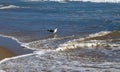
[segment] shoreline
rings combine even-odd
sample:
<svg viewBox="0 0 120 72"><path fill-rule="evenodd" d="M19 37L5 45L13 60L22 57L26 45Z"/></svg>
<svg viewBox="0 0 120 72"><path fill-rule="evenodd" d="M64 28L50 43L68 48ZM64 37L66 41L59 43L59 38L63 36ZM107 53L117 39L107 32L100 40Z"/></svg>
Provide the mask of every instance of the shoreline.
<svg viewBox="0 0 120 72"><path fill-rule="evenodd" d="M21 47L21 46L17 41L7 37L8 36L3 37L5 36L0 36L0 60L5 59L3 58L8 58L16 56L23 55L31 53L33 53L33 50Z"/></svg>

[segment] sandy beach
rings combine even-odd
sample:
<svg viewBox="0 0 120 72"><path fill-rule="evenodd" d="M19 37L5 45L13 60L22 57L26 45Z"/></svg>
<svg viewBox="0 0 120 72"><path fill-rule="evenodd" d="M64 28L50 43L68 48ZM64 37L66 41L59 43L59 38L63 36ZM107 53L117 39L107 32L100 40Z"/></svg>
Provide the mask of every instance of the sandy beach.
<svg viewBox="0 0 120 72"><path fill-rule="evenodd" d="M1 37L0 38L0 60L4 59L5 58L16 56L25 54L32 53L32 50L27 49L23 48L15 41L9 38Z"/></svg>
<svg viewBox="0 0 120 72"><path fill-rule="evenodd" d="M2 59L10 57L15 56L15 53L14 53L8 49L2 46L0 46L0 60L2 60Z"/></svg>

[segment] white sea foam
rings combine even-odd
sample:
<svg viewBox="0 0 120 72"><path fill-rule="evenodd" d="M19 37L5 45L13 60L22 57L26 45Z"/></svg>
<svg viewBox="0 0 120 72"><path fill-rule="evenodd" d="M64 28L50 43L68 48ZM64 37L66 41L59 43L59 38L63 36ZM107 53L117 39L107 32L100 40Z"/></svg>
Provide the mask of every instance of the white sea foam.
<svg viewBox="0 0 120 72"><path fill-rule="evenodd" d="M9 38L16 41L18 43L23 47L34 50L43 50L41 49L45 50L43 49L48 50L53 50L53 49L58 47L59 45L59 41L62 40L74 37L73 35L71 36L64 37L60 38L51 38L40 40L30 42L26 43L27 42L22 42L17 38L12 36L8 36L6 35L0 34L0 36L4 37Z"/></svg>
<svg viewBox="0 0 120 72"><path fill-rule="evenodd" d="M118 43L114 43L108 42L105 40L94 40L94 38L98 37L102 37L111 33L113 32L107 31L102 31L97 33L91 34L89 36L77 39L71 40L70 40L68 39L74 37L75 36L70 36L59 38L50 38L36 41L28 42L29 43L21 42L16 38L12 36L10 36L0 35L0 36L10 38L14 40L18 43L23 47L25 47L29 49L36 50L56 50L56 51L69 49L80 48L78 47L83 48L94 48L105 47L103 48L109 47L116 48L120 48L120 44ZM67 40L64 42L61 41L67 39L69 40Z"/></svg>
<svg viewBox="0 0 120 72"><path fill-rule="evenodd" d="M20 8L19 6L11 5L0 5L0 9L9 9Z"/></svg>
<svg viewBox="0 0 120 72"><path fill-rule="evenodd" d="M9 38L16 41L19 45L20 43L20 46L30 49L34 50L33 49L35 48L31 48L27 46L27 43L22 42L17 39L16 37L4 35L2 34L0 34L1 37L4 37Z"/></svg>
<svg viewBox="0 0 120 72"><path fill-rule="evenodd" d="M98 2L96 3L105 2L116 3L120 3L120 0L21 0L24 1L62 1L60 2L69 1L76 1L89 2Z"/></svg>
<svg viewBox="0 0 120 72"><path fill-rule="evenodd" d="M21 42L16 38L12 36L8 36L6 35L0 34L1 37L4 37L9 38L16 41L17 43L21 44L23 42Z"/></svg>
<svg viewBox="0 0 120 72"><path fill-rule="evenodd" d="M22 43L21 46L31 49L38 50L46 49L47 50L55 50L59 45L59 44L63 43L61 41L66 39L73 38L75 36L73 35L71 36L64 37L56 38L51 38L40 40L30 42L26 43Z"/></svg>
<svg viewBox="0 0 120 72"><path fill-rule="evenodd" d="M120 44L110 43L105 42L100 40L90 40L92 41L84 42L72 42L72 41L68 43L63 44L59 45L61 46L57 48L56 51L61 51L69 49L80 48L92 48L90 49L97 48L109 48L107 47L112 48L120 48Z"/></svg>
<svg viewBox="0 0 120 72"><path fill-rule="evenodd" d="M23 8L31 8L29 7L20 6L12 5L0 5L0 9L2 10L6 9L10 9Z"/></svg>
<svg viewBox="0 0 120 72"><path fill-rule="evenodd" d="M96 34L91 34L88 36L83 38L77 39L72 40L64 43L63 44L59 44L61 45L56 49L56 51L69 49L80 48L100 48L98 47L107 48L107 47L114 48L120 48L120 44L112 43L110 43L105 40L92 40L97 37L102 37L111 33L113 32L105 31L101 31L103 32L94 33Z"/></svg>
<svg viewBox="0 0 120 72"><path fill-rule="evenodd" d="M31 54L27 54L18 56L7 58L4 59L0 61L0 64L8 60L20 58L30 56L34 54L32 52Z"/></svg>
<svg viewBox="0 0 120 72"><path fill-rule="evenodd" d="M89 38L94 37L98 37L106 35L112 32L109 31L103 31L93 34L91 34L87 37Z"/></svg>
<svg viewBox="0 0 120 72"><path fill-rule="evenodd" d="M48 71L55 72L64 72L62 71L71 72L79 71L82 72L97 72L95 71L102 72L108 71L115 72L119 72L120 68L120 63L116 62L100 62L102 63L96 62L90 62L89 63L90 59L85 59L81 58L78 60L73 58L75 58L78 56L73 57L69 55L67 56L65 56L59 52L57 52L53 50L42 50L40 51L36 51L30 54L23 55L14 57L8 58L5 59L0 62L0 71L2 71L4 72L4 68L6 72L7 71L14 72L17 70L19 72L29 72L33 71L38 72ZM69 48L72 47L70 48L77 46L85 47L87 46L91 48L93 45L97 46L96 43L101 45L102 46L101 44L105 45L104 44L104 43L106 44L107 42L103 40L86 40L86 39L102 36L106 35L112 32L103 32L105 31L89 35L88 37L72 40L65 43L61 44L62 45L61 48L62 49L64 50L64 48L69 46ZM40 42L40 40L27 43L20 42L19 40L14 37L10 36L8 36L0 35L1 36L10 38L15 40L19 43L24 44L26 46L31 47L31 45L34 44L32 47L35 47L35 44L37 44L41 43L42 41L46 43L46 41L45 40L41 40ZM49 44L49 40L51 43L51 40L55 41L56 40L61 40L61 38L55 39L47 39ZM109 45L113 45L115 44L111 44ZM107 55L109 54L105 54L105 56ZM111 59L113 57L112 55ZM28 45L25 44L30 44ZM64 39L63 37L62 39ZM114 54L113 52L112 54ZM76 45L73 45L74 44ZM74 46L71 46L72 45Z"/></svg>
<svg viewBox="0 0 120 72"><path fill-rule="evenodd" d="M16 42L20 44L20 46L24 47L32 50L37 50L36 48L33 48L28 45L31 44L33 42L25 43L25 42L22 42L18 40L16 37L13 37L13 36L7 36L7 35L0 34L1 37L6 37L6 38L9 38L16 41ZM36 40L35 43L36 43ZM39 49L38 50L39 50Z"/></svg>
<svg viewBox="0 0 120 72"><path fill-rule="evenodd" d="M50 51L48 52L42 53L42 56L40 52L37 52L30 55L20 56L19 58L19 56L15 58L14 57L12 58L7 59L1 62L0 63L0 70L4 72L4 70L5 68L5 71L16 72L14 71L23 72L32 72L30 71L39 72L49 71L54 72L64 72L62 71L69 72L89 72L87 71L92 72L97 72L95 71L100 72L110 71L113 72L119 72L120 67L120 63L112 62L103 62L99 63L95 62L97 63L82 62L82 58L79 59L81 60L77 60L67 59L69 58L62 55L58 54L55 52L51 51L50 53Z"/></svg>

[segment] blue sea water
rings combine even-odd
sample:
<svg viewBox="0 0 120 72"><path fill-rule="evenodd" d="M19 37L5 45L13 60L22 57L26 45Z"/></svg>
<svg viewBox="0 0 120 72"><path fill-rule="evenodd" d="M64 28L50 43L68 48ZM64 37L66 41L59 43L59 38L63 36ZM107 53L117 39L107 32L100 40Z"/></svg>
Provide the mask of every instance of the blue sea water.
<svg viewBox="0 0 120 72"><path fill-rule="evenodd" d="M66 3L52 2L31 2L13 1L2 1L1 0L0 5L12 5L16 6L16 8L12 8L0 9L0 33L4 32L5 33L11 33L18 32L22 34L26 34L30 36L33 35L36 37L46 38L49 34L46 30L49 29L54 28L58 28L58 36L63 36L78 35L82 35L85 33L94 33L102 31L107 31L120 30L120 26L119 22L120 18L120 4L112 3L94 3L86 2L88 3L80 2L70 2Z"/></svg>
<svg viewBox="0 0 120 72"><path fill-rule="evenodd" d="M113 51L111 48L115 48L119 49L120 45L120 3L105 3L85 2L62 2L36 1L38 2L29 1L11 0L13 1L7 0L4 0L0 1L0 35L9 37L18 41L21 45L22 46L32 49L38 50L45 49L56 49L58 50L62 48L64 49L69 48L73 48L68 46L72 45L77 47L74 48L80 47L86 48L90 48L94 47L103 48L103 49L107 47L107 49L110 48L110 52ZM58 28L58 32L54 35L48 32L47 30L50 29L55 29L53 28ZM109 58L115 57L118 58L117 55L119 55L119 53L115 55L114 56L114 51L112 54L113 56ZM84 42L80 39L84 37Z"/></svg>

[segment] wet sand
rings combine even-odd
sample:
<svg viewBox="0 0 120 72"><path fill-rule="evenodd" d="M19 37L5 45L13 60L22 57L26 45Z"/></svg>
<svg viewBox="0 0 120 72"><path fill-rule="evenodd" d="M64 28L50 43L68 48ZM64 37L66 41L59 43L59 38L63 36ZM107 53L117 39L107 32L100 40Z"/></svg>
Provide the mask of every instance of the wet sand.
<svg viewBox="0 0 120 72"><path fill-rule="evenodd" d="M2 59L14 56L16 56L16 54L11 51L7 48L0 46L0 60L2 60Z"/></svg>
<svg viewBox="0 0 120 72"><path fill-rule="evenodd" d="M21 47L19 43L16 42L16 41L9 38L4 37L0 37L0 60L6 57L16 56L26 54L31 53L34 51L26 48Z"/></svg>
<svg viewBox="0 0 120 72"><path fill-rule="evenodd" d="M20 46L21 45L16 42L16 41L9 38L3 37L0 36L0 60L2 60L2 59L11 57L25 54L32 53L33 51L29 49L26 49Z"/></svg>

